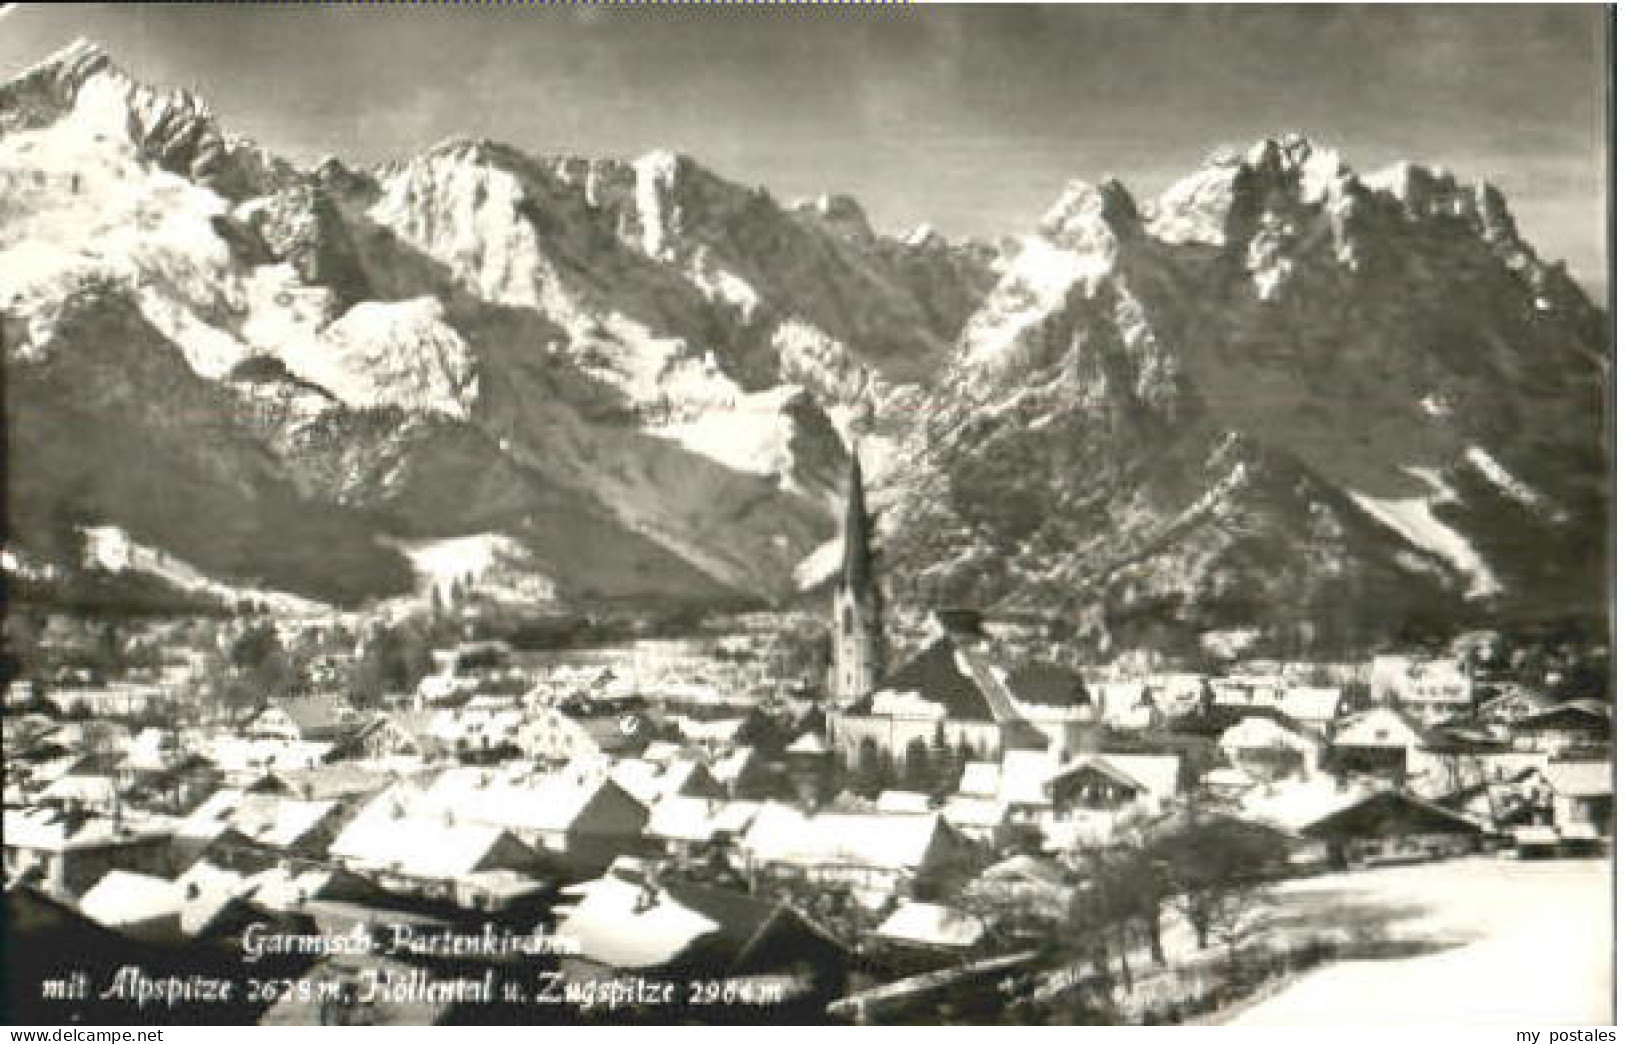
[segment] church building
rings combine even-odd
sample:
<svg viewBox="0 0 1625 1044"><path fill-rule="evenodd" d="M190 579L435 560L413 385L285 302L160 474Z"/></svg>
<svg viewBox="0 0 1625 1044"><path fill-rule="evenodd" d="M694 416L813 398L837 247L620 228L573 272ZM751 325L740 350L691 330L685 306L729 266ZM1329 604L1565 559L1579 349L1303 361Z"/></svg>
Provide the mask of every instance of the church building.
<svg viewBox="0 0 1625 1044"><path fill-rule="evenodd" d="M1098 708L1075 671L1045 663L1005 663L982 629L980 614L973 611L939 611L937 638L895 669L887 670L881 598L864 499L861 469L854 455L843 535L843 558L835 589L829 733L832 752L849 768L859 760L864 749L895 762L913 746L946 745L974 757L998 759L1008 750L1082 750L1098 724Z"/></svg>
<svg viewBox="0 0 1625 1044"><path fill-rule="evenodd" d="M834 596L834 626L831 694L839 706L872 692L885 670L885 651L882 618L882 601L869 533L870 522L865 503L861 465L855 448L851 458L847 508L843 529L843 553Z"/></svg>

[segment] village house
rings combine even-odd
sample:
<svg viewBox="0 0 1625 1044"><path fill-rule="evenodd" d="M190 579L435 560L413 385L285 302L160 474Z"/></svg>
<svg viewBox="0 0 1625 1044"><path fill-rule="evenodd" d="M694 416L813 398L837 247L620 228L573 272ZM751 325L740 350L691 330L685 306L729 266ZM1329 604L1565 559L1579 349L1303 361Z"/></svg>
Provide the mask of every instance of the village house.
<svg viewBox="0 0 1625 1044"><path fill-rule="evenodd" d="M1380 775L1402 783L1417 766L1422 751L1433 739L1426 726L1394 705L1380 705L1353 715L1341 722L1335 729L1327 759L1327 769L1338 773Z"/></svg>
<svg viewBox="0 0 1625 1044"><path fill-rule="evenodd" d="M227 859L234 865L262 866L272 864L278 856L317 858L324 857L345 816L342 805L335 800L309 801L269 794L252 794L235 788L218 791L179 824L174 840L178 851L193 859L207 852ZM222 832L230 830L230 837L222 838ZM246 850L228 854L231 848Z"/></svg>
<svg viewBox="0 0 1625 1044"><path fill-rule="evenodd" d="M1074 810L1097 811L1116 811L1134 803L1155 812L1173 801L1180 789L1181 757L1176 754L1098 752L1078 755L1052 771L1045 783L1054 811L1063 817Z"/></svg>
<svg viewBox="0 0 1625 1044"><path fill-rule="evenodd" d="M163 875L172 871L171 840L175 831L174 820L159 817L95 816L73 806L42 805L26 809L5 809L3 837L7 881L35 883L45 894L62 899L76 899L112 869Z"/></svg>
<svg viewBox="0 0 1625 1044"><path fill-rule="evenodd" d="M185 903L182 889L165 877L124 870L113 870L108 872L82 896L78 905L80 912L98 924L140 941L160 943L181 943L187 938L181 924Z"/></svg>
<svg viewBox="0 0 1625 1044"><path fill-rule="evenodd" d="M805 813L789 806L772 803L763 806L740 842L746 872L758 879L789 876L827 887L842 887L874 903L902 895L929 898L973 870L973 851L938 814L898 815L847 813Z"/></svg>
<svg viewBox="0 0 1625 1044"><path fill-rule="evenodd" d="M246 726L244 734L251 738L272 740L329 743L343 738L364 724L362 715L341 698L330 694L274 700Z"/></svg>
<svg viewBox="0 0 1625 1044"><path fill-rule="evenodd" d="M100 686L70 687L53 687L46 692L45 700L64 715L106 719L135 718L165 712L175 700L177 693L164 685L110 682Z"/></svg>
<svg viewBox="0 0 1625 1044"><path fill-rule="evenodd" d="M111 816L117 814L126 803L124 793L130 781L124 770L124 757L113 753L101 753L76 758L70 768L49 781L36 796L35 800L68 804L99 814Z"/></svg>
<svg viewBox="0 0 1625 1044"><path fill-rule="evenodd" d="M1536 751L1555 756L1576 750L1595 752L1605 750L1612 744L1612 720L1605 704L1592 700L1578 700L1563 703L1513 721L1508 725L1514 748L1525 751Z"/></svg>
<svg viewBox="0 0 1625 1044"><path fill-rule="evenodd" d="M616 760L610 770L610 778L625 791L647 808L670 796L681 796L720 799L727 796L727 789L715 779L705 764L697 759L685 756L658 763L636 758Z"/></svg>
<svg viewBox="0 0 1625 1044"><path fill-rule="evenodd" d="M1165 724L1168 715L1158 703L1151 687L1145 680L1113 678L1095 683L1090 690L1096 705L1098 720L1113 729L1125 732L1144 731L1157 728Z"/></svg>
<svg viewBox="0 0 1625 1044"><path fill-rule="evenodd" d="M414 813L460 822L498 826L545 855L552 872L578 879L598 874L618 856L644 851L643 831L649 817L648 809L613 781L594 771L574 768L510 778L488 769L465 768L443 771L409 799Z"/></svg>
<svg viewBox="0 0 1625 1044"><path fill-rule="evenodd" d="M526 718L513 732L512 741L527 758L545 763L562 765L582 759L600 756L603 752L597 736L585 726L579 718L565 713L556 705L532 704Z"/></svg>
<svg viewBox="0 0 1625 1044"><path fill-rule="evenodd" d="M569 981L591 981L629 972L680 981L771 976L786 988L781 1000L824 1003L843 992L847 960L845 948L785 903L686 882L655 881L646 874L629 878L615 873L565 889L566 896L577 900L564 916L557 933L579 944L580 955L565 958L561 968ZM676 1003L687 1003L686 990Z"/></svg>
<svg viewBox="0 0 1625 1044"><path fill-rule="evenodd" d="M434 731L434 712L410 711L396 711L388 714L378 714L347 737L333 752L333 758L362 760L375 763L404 762L428 762L448 756L453 752L453 744Z"/></svg>
<svg viewBox="0 0 1625 1044"><path fill-rule="evenodd" d="M1334 686L1317 686L1295 685L1287 688L1281 698L1280 711L1288 719L1307 729L1313 734L1321 738L1328 736L1335 722L1349 709L1347 696L1342 689Z"/></svg>
<svg viewBox="0 0 1625 1044"><path fill-rule="evenodd" d="M1238 708L1263 707L1279 709L1286 687L1286 681L1277 668L1248 671L1235 671L1226 675L1209 679L1208 684L1214 706L1222 708Z"/></svg>
<svg viewBox="0 0 1625 1044"><path fill-rule="evenodd" d="M1325 744L1308 728L1282 716L1251 712L1219 736L1218 746L1227 761L1237 768L1269 778L1317 771L1322 765Z"/></svg>
<svg viewBox="0 0 1625 1044"><path fill-rule="evenodd" d="M445 818L412 813L410 803L391 791L374 800L343 828L328 850L331 858L389 891L455 902L460 883L475 873L488 870L511 870L529 873L537 870L537 854L506 829L487 825L451 822Z"/></svg>
<svg viewBox="0 0 1625 1044"><path fill-rule="evenodd" d="M1612 764L1606 761L1553 761L1542 772L1552 791L1552 824L1565 842L1597 842L1603 837L1612 835L1615 809Z"/></svg>
<svg viewBox="0 0 1625 1044"><path fill-rule="evenodd" d="M662 799L651 807L645 831L647 836L662 847L664 854L680 867L700 865L718 859L728 863L733 861L740 840L760 809L760 803L705 797L671 795Z"/></svg>
<svg viewBox="0 0 1625 1044"><path fill-rule="evenodd" d="M913 791L887 790L879 793L875 798L874 807L876 812L888 814L923 814L931 811L932 800L929 795Z"/></svg>
<svg viewBox="0 0 1625 1044"><path fill-rule="evenodd" d="M986 939L987 927L983 920L955 906L910 900L902 903L871 933L872 939L879 943L898 948L915 957L959 959L975 950Z"/></svg>
<svg viewBox="0 0 1625 1044"><path fill-rule="evenodd" d="M248 786L271 771L314 767L328 762L335 756L336 744L331 741L311 741L242 736L231 732L221 732L205 737L200 752L221 770L230 786Z"/></svg>
<svg viewBox="0 0 1625 1044"><path fill-rule="evenodd" d="M741 746L714 760L709 767L712 777L723 786L730 797L739 800L759 801L781 796L781 777L773 764L754 747Z"/></svg>
<svg viewBox="0 0 1625 1044"><path fill-rule="evenodd" d="M353 762L338 762L300 769L278 769L267 773L246 789L254 794L271 794L307 801L351 801L370 797L386 789L397 780L394 774L366 767Z"/></svg>
<svg viewBox="0 0 1625 1044"><path fill-rule="evenodd" d="M989 867L965 886L964 894L972 904L1007 908L1021 907L1039 916L1058 918L1066 912L1071 892L1068 873L1059 861L1028 853L1011 856Z"/></svg>
<svg viewBox="0 0 1625 1044"><path fill-rule="evenodd" d="M1005 831L1015 823L1009 808L996 797L961 793L948 796L941 810L944 820L967 840L988 848L997 846Z"/></svg>
<svg viewBox="0 0 1625 1044"><path fill-rule="evenodd" d="M1477 705L1474 712L1477 720L1490 725L1509 726L1515 722L1555 707L1559 701L1541 692L1517 683L1499 682L1484 687L1486 694Z"/></svg>
<svg viewBox="0 0 1625 1044"><path fill-rule="evenodd" d="M1357 796L1298 826L1298 833L1326 844L1329 864L1333 866L1365 866L1443 858L1476 851L1484 834L1477 822L1400 790L1384 790Z"/></svg>
<svg viewBox="0 0 1625 1044"><path fill-rule="evenodd" d="M1373 704L1394 704L1426 725L1471 713L1475 693L1472 669L1455 658L1426 659L1405 655L1387 654L1373 657L1370 676L1370 693Z"/></svg>
<svg viewBox="0 0 1625 1044"><path fill-rule="evenodd" d="M1510 778L1490 779L1463 788L1437 799L1437 804L1474 820L1487 833L1507 834L1522 828L1551 827L1553 798L1551 788L1538 768L1529 768Z"/></svg>

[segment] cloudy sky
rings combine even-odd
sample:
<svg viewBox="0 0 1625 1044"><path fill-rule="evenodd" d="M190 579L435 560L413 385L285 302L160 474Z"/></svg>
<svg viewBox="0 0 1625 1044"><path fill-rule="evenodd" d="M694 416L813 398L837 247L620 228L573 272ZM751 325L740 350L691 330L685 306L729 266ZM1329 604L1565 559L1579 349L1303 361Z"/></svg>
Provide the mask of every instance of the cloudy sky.
<svg viewBox="0 0 1625 1044"><path fill-rule="evenodd" d="M856 195L884 231L930 222L953 236L1025 232L1070 178L1119 177L1144 199L1199 163L1215 147L1296 129L1335 146L1361 171L1408 157L1501 185L1528 235L1547 258L1563 258L1593 288L1605 278L1606 27L1601 7L1552 6L1330 7L1107 6L883 7L372 6L313 7L12 5L0 21L0 76L9 75L81 34L104 44L137 78L198 89L231 128L303 162L331 153L359 163L403 154L452 136L489 137L539 152L631 156L658 146L687 151L724 175L791 197L838 190Z"/></svg>

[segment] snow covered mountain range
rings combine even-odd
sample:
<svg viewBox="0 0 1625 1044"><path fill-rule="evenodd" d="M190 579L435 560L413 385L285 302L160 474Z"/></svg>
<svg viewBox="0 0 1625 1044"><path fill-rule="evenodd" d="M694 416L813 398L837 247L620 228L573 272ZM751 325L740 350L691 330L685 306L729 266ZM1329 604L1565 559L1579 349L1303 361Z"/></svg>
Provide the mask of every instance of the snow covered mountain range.
<svg viewBox="0 0 1625 1044"><path fill-rule="evenodd" d="M1579 596L1601 562L1608 489L1602 412L1607 376L1604 318L1560 269L1533 256L1496 191L1409 166L1361 180L1328 150L1294 137L1217 158L1146 207L1117 184L1073 184L1018 249L875 232L856 201L835 195L788 206L668 151L617 160L533 156L495 142L458 141L364 171L332 158L304 171L229 133L194 95L137 84L94 44L77 43L0 87L0 315L4 322L11 548L25 559L70 564L85 557L84 530L109 531L222 582L338 603L401 594L462 574L536 604L784 601L817 577L835 534L841 467L854 434L878 477L886 562L903 596L1122 617L1154 606L1200 631L1258 611L1322 614L1353 599L1433 606Z"/></svg>

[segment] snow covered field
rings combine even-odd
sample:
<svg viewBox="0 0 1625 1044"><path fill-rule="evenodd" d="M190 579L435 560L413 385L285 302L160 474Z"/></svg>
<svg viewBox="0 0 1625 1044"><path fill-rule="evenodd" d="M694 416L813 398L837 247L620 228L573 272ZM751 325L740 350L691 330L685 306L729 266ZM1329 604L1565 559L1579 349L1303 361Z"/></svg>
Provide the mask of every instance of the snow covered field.
<svg viewBox="0 0 1625 1044"><path fill-rule="evenodd" d="M1280 890L1271 918L1286 931L1345 933L1403 954L1385 959L1341 961L1312 971L1282 991L1240 1012L1232 1025L1364 1024L1412 1025L1422 1023L1497 1025L1605 1024L1612 1023L1614 918L1611 863L1600 859L1524 862L1481 858L1333 875L1291 883Z"/></svg>

